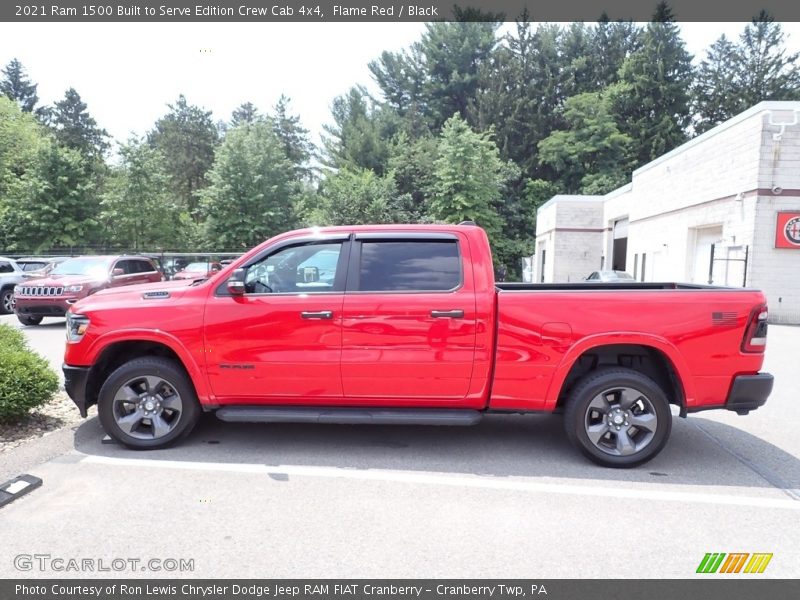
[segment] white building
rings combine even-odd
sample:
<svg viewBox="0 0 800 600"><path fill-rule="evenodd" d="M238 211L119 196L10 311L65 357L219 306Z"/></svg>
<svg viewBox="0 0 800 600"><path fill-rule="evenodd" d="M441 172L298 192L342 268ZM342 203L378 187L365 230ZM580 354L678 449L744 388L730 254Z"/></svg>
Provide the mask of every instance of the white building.
<svg viewBox="0 0 800 600"><path fill-rule="evenodd" d="M597 269L626 270L640 281L672 281L759 288L767 294L772 322L800 323L800 102L763 102L634 171L631 183L603 196L556 196L538 209L534 282L576 282Z"/></svg>

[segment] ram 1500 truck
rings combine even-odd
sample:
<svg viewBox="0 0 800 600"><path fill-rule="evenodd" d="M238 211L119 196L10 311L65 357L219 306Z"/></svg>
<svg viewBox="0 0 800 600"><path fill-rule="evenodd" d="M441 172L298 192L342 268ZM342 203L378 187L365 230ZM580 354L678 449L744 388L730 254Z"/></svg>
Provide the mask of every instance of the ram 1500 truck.
<svg viewBox="0 0 800 600"><path fill-rule="evenodd" d="M293 231L266 241L219 272L190 282L175 281L105 290L73 304L68 313L64 372L67 390L84 417L94 403L105 431L115 440L133 449L162 448L188 435L203 411L214 411L222 421L470 425L491 413L563 412L567 437L592 461L611 467L631 467L653 458L664 446L671 432L672 404L681 415L708 409L726 409L744 414L763 405L772 389L772 376L761 371L766 341L767 308L761 291L668 283L497 284L485 231L470 223L456 225L351 226Z"/></svg>

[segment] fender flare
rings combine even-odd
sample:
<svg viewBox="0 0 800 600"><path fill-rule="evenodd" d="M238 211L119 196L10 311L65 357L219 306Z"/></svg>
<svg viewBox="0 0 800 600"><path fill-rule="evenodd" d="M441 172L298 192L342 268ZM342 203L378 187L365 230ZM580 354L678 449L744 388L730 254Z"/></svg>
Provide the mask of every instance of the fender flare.
<svg viewBox="0 0 800 600"><path fill-rule="evenodd" d="M111 346L117 343L128 342L151 342L160 344L168 348L175 353L187 372L194 387L201 404L208 404L210 396L210 389L207 382L204 371L192 355L176 337L164 331L149 329L122 329L107 333L93 340L85 356L89 364L96 364L99 356Z"/></svg>
<svg viewBox="0 0 800 600"><path fill-rule="evenodd" d="M679 350L669 341L659 336L638 332L622 332L613 334L599 334L585 337L571 346L554 371L545 399L545 407L550 410L555 409L561 390L570 371L580 356L595 348L612 345L635 345L648 347L661 352L670 362L673 369L683 390L684 398L684 408L692 406L695 402L695 392L689 367Z"/></svg>

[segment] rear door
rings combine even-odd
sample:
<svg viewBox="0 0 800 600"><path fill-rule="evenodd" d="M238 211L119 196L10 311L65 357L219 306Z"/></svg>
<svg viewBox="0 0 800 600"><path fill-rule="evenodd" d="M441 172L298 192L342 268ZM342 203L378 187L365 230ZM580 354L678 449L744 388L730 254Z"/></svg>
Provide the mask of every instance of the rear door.
<svg viewBox="0 0 800 600"><path fill-rule="evenodd" d="M342 380L344 396L348 398L369 398L371 402L387 404L439 404L463 399L468 393L472 373L476 341L476 308L471 265L464 258L467 239L455 234L417 233L377 234L356 234L351 254L342 323Z"/></svg>

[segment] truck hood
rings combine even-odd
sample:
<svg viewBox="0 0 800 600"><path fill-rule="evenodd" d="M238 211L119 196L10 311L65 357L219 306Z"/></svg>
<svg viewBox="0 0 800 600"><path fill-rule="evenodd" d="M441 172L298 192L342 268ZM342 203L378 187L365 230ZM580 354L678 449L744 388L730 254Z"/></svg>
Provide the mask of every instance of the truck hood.
<svg viewBox="0 0 800 600"><path fill-rule="evenodd" d="M73 307L72 312L90 311L100 309L123 308L127 309L159 305L163 305L183 296L190 285L191 281L170 281L124 286L102 290L79 301Z"/></svg>
<svg viewBox="0 0 800 600"><path fill-rule="evenodd" d="M79 275L49 275L51 276L39 277L25 280L26 285L45 286L71 286L75 285L94 286L94 287L105 284L106 282L89 276Z"/></svg>
<svg viewBox="0 0 800 600"><path fill-rule="evenodd" d="M169 293L169 297L180 297L193 281L190 280L179 280L175 281L167 281L107 288L95 294L93 297L98 298L110 296L119 296L124 294L132 297L137 296L141 297L146 293L160 292L161 291ZM153 294L152 297L157 298L158 294Z"/></svg>

